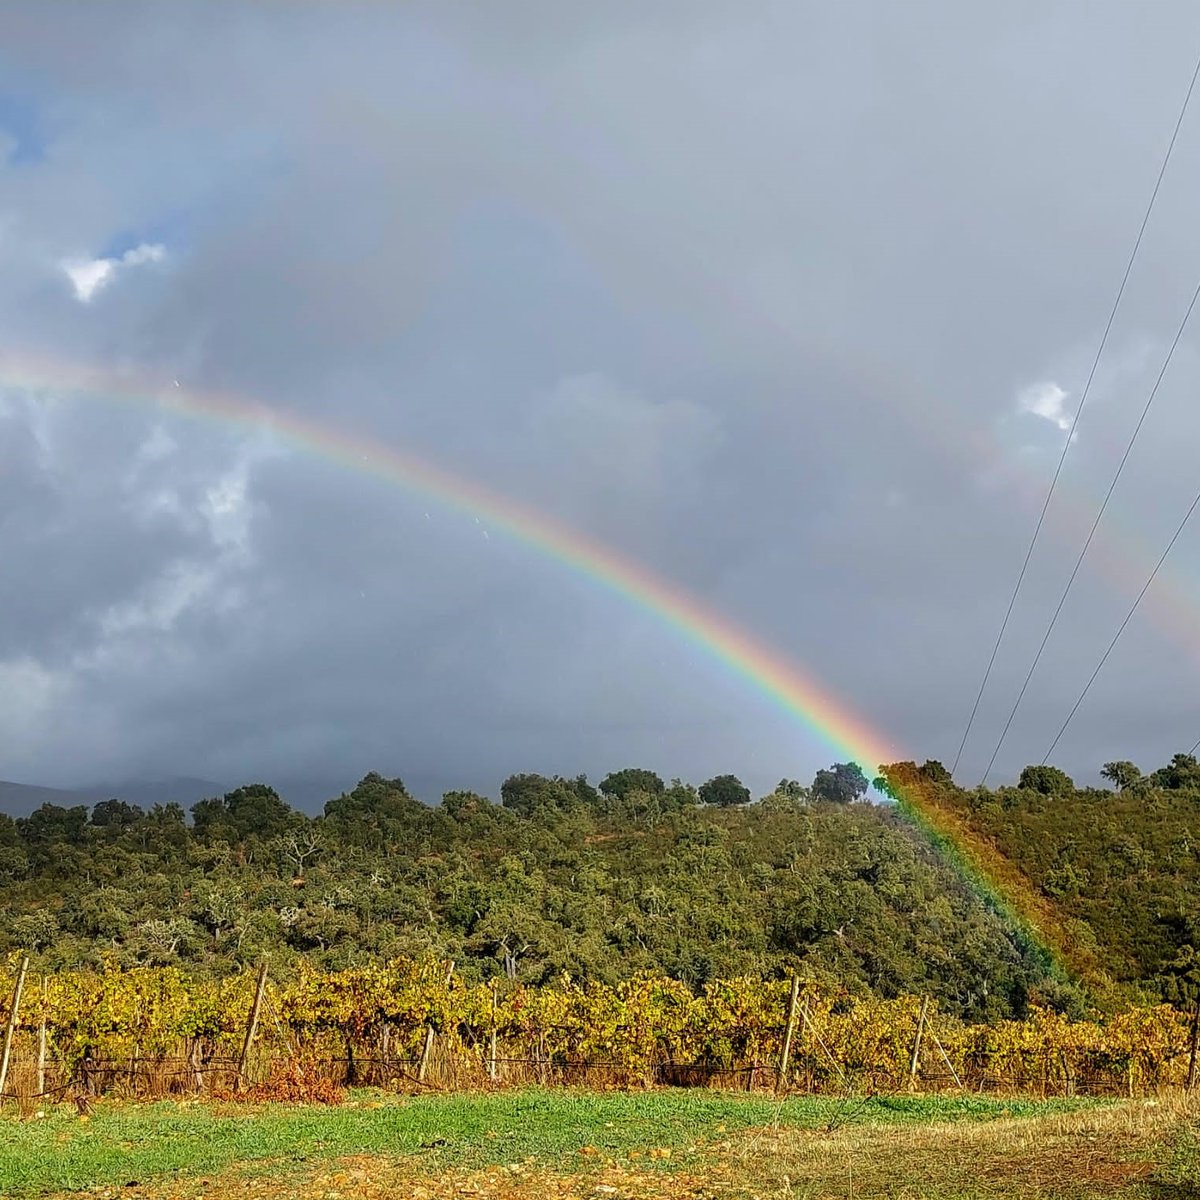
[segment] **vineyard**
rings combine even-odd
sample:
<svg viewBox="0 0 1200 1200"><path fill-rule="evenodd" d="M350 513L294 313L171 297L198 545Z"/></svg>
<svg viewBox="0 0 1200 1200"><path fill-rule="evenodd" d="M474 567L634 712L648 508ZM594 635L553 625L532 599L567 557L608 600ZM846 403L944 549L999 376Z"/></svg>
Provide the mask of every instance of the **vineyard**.
<svg viewBox="0 0 1200 1200"><path fill-rule="evenodd" d="M4 1031L3 1096L31 1108L42 1098L107 1094L148 1097L180 1093L334 1100L347 1085L370 1084L399 1090L484 1088L533 1083L631 1087L666 1084L831 1093L958 1089L1050 1095L1138 1095L1196 1083L1196 1016L1165 1006L1132 1009L1101 1022L1073 1021L1037 1008L1026 1021L966 1024L919 996L884 1000L838 994L793 980L730 979L708 983L698 994L668 977L639 977L613 987L563 978L555 985L532 989L510 983L474 984L458 978L451 964L426 959L270 980L266 969L211 982L191 980L175 968L66 972L39 978L13 966L14 985L0 1008Z"/></svg>

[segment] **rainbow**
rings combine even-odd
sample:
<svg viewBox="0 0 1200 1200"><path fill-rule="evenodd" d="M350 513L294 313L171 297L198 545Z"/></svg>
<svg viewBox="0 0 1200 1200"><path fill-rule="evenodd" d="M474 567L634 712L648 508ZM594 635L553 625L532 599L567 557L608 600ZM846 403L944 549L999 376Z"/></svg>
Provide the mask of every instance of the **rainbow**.
<svg viewBox="0 0 1200 1200"><path fill-rule="evenodd" d="M892 742L795 663L669 581L590 536L538 510L405 451L341 431L235 393L198 389L138 372L2 354L0 358L0 384L32 392L50 392L123 405L135 405L272 436L296 450L438 502L467 515L485 517L491 526L659 619L668 629L773 703L821 741L835 756L871 767L900 758ZM1046 966L1061 969L1062 956L981 865L980 857L963 847L964 838L948 834L944 818L925 798L923 788L902 788L895 797L921 830L936 844L975 893L1019 931L1025 947L1035 949Z"/></svg>

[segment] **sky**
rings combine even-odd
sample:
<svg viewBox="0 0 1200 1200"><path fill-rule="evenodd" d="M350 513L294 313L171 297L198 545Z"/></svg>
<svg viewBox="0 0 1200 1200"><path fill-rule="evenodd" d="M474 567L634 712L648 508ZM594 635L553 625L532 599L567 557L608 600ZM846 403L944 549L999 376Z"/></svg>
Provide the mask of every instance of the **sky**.
<svg viewBox="0 0 1200 1200"><path fill-rule="evenodd" d="M610 4L327 3L48 5L9 0L0 47L0 778L60 786L187 775L226 782L401 776L426 798L467 786L493 795L512 771L602 775L633 764L696 782L732 771L759 794L843 755L651 614L464 513L310 454L267 433L38 385L5 366L32 356L234 393L358 439L404 450L555 516L657 573L795 662L906 758L952 759L1200 50L1200 20L1190 3L710 3ZM1200 274L1200 96L1189 111L958 776L976 784ZM1186 332L992 775L1003 782L1040 758L1193 495L1200 421L1200 320ZM1081 781L1115 757L1153 768L1200 738L1200 528L1188 529L1054 756Z"/></svg>

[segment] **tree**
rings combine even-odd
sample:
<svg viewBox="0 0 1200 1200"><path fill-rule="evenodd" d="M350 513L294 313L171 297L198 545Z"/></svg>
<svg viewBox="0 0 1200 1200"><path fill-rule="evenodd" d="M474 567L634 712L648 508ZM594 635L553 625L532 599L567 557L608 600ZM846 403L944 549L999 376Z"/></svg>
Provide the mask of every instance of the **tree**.
<svg viewBox="0 0 1200 1200"><path fill-rule="evenodd" d="M783 778L772 792L761 798L760 805L764 811L794 811L807 805L810 798L808 789L797 781Z"/></svg>
<svg viewBox="0 0 1200 1200"><path fill-rule="evenodd" d="M1047 765L1029 765L1022 770L1018 784L1019 788L1050 796L1059 796L1070 795L1074 790L1074 782L1063 770Z"/></svg>
<svg viewBox="0 0 1200 1200"><path fill-rule="evenodd" d="M491 802L485 797L470 791L455 790L444 793L441 806L443 812L456 820L465 820L473 814L486 813L493 807Z"/></svg>
<svg viewBox="0 0 1200 1200"><path fill-rule="evenodd" d="M120 799L111 799L95 804L91 816L91 825L100 828L120 829L136 824L145 814L139 806L130 804Z"/></svg>
<svg viewBox="0 0 1200 1200"><path fill-rule="evenodd" d="M750 792L737 777L731 774L725 774L710 779L699 787L699 798L702 804L720 807L730 807L749 803L751 796Z"/></svg>
<svg viewBox="0 0 1200 1200"><path fill-rule="evenodd" d="M580 774L572 780L570 786L579 800L587 807L594 810L601 808L601 798L599 790L589 783L586 774Z"/></svg>
<svg viewBox="0 0 1200 1200"><path fill-rule="evenodd" d="M12 942L23 950L32 951L54 944L60 933L59 924L54 914L45 907L39 907L30 912L22 914L12 919L9 925L9 930Z"/></svg>
<svg viewBox="0 0 1200 1200"><path fill-rule="evenodd" d="M665 790L665 784L661 777L651 770L638 768L627 768L609 774L598 784L601 794L623 801L631 792L636 791L649 794L662 794Z"/></svg>
<svg viewBox="0 0 1200 1200"><path fill-rule="evenodd" d="M582 802L576 781L568 781L558 777L550 778L531 773L511 775L501 786L501 798L503 806L525 816L532 816L540 809L548 815L561 811L569 811L579 808Z"/></svg>
<svg viewBox="0 0 1200 1200"><path fill-rule="evenodd" d="M1179 790L1193 788L1200 788L1200 762L1191 754L1178 753L1173 756L1170 764L1154 772L1150 779L1154 785L1171 790Z"/></svg>
<svg viewBox="0 0 1200 1200"><path fill-rule="evenodd" d="M1101 776L1114 784L1118 791L1124 791L1137 783L1143 778L1141 770L1132 762L1125 760L1106 762L1100 772Z"/></svg>
<svg viewBox="0 0 1200 1200"><path fill-rule="evenodd" d="M920 773L923 777L931 782L939 784L948 784L953 782L952 775L939 760L928 760L920 767Z"/></svg>
<svg viewBox="0 0 1200 1200"><path fill-rule="evenodd" d="M867 778L858 763L835 763L829 768L817 772L810 790L814 799L841 804L848 804L858 800L865 796L869 787Z"/></svg>
<svg viewBox="0 0 1200 1200"><path fill-rule="evenodd" d="M890 764L882 764L879 769L879 774L872 781L872 785L877 791L893 800L898 801L914 793L919 793L921 789L928 781L926 777L913 761L906 760Z"/></svg>
<svg viewBox="0 0 1200 1200"><path fill-rule="evenodd" d="M684 782L678 778L674 778L663 794L664 809L668 811L681 811L692 807L700 803L698 791L693 785Z"/></svg>
<svg viewBox="0 0 1200 1200"><path fill-rule="evenodd" d="M136 828L139 840L144 849L161 857L164 861L171 860L177 861L185 857L191 841L191 836L186 824L186 818L182 806L175 801L165 804L155 803Z"/></svg>
<svg viewBox="0 0 1200 1200"><path fill-rule="evenodd" d="M261 784L251 784L224 795L224 803L237 833L243 839L253 835L264 839L280 836L287 832L296 815L272 787Z"/></svg>
<svg viewBox="0 0 1200 1200"><path fill-rule="evenodd" d="M260 784L251 784L227 793L221 798L204 799L192 806L193 828L201 841L223 840L232 843L243 842L252 835L264 839L279 837L286 833L297 815L270 786Z"/></svg>
<svg viewBox="0 0 1200 1200"><path fill-rule="evenodd" d="M17 820L17 827L27 844L31 846L49 846L55 844L80 845L84 842L89 814L87 806L75 806L68 808L48 803L42 805L28 816Z"/></svg>
<svg viewBox="0 0 1200 1200"><path fill-rule="evenodd" d="M314 858L322 852L324 845L318 828L310 821L302 818L295 821L292 827L280 838L280 849L286 860L293 870L295 879L303 880L306 863L310 858Z"/></svg>
<svg viewBox="0 0 1200 1200"><path fill-rule="evenodd" d="M223 799L219 797L201 799L191 806L192 828L195 838L202 843L211 843L215 841L230 841L235 839L235 832Z"/></svg>
<svg viewBox="0 0 1200 1200"><path fill-rule="evenodd" d="M25 876L29 868L29 859L23 850L16 846L8 846L0 844L0 882L15 880Z"/></svg>
<svg viewBox="0 0 1200 1200"><path fill-rule="evenodd" d="M418 800L410 795L401 779L387 779L372 771L364 776L353 790L327 802L323 809L327 827L344 844L383 850L395 850L409 831L421 828L429 815L429 810Z"/></svg>

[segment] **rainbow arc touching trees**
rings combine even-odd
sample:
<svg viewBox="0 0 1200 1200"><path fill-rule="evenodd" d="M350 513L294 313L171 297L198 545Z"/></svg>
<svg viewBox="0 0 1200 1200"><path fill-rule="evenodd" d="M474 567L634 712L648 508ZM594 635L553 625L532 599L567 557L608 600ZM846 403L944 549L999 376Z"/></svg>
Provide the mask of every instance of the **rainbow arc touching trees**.
<svg viewBox="0 0 1200 1200"><path fill-rule="evenodd" d="M291 448L487 521L493 527L659 619L671 632L769 700L825 745L836 758L858 762L868 773L901 757L891 742L803 668L738 625L640 563L546 513L396 447L351 434L236 393L199 389L144 373L0 353L0 385L36 393L123 405L133 405L254 432L266 431ZM1052 914L1023 888L1021 878L971 836L967 827L933 798L937 790L917 773L894 773L891 795L973 890L1018 930L1027 947L1061 973L1070 961L1062 936L1055 933Z"/></svg>

